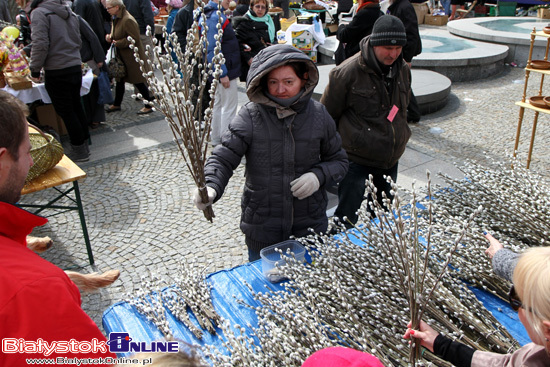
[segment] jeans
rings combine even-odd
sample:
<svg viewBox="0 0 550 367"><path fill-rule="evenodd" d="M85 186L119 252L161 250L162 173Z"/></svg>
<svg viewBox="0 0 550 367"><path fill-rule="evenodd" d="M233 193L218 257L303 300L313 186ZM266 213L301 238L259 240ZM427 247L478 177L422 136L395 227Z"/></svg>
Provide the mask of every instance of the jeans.
<svg viewBox="0 0 550 367"><path fill-rule="evenodd" d="M449 0L440 0L440 3L444 10L446 15L450 15L451 13L451 1Z"/></svg>
<svg viewBox="0 0 550 367"><path fill-rule="evenodd" d="M398 169L398 163L389 169L384 169L360 165L350 161L348 172L338 187L338 196L339 202L334 215L348 228L353 227L348 221L350 221L355 224L359 218L356 213L359 209L364 199L366 188L365 181L369 179L369 175L373 175L373 182L377 190L377 201L382 205L382 192L386 192L386 197L393 199L393 195L390 194L391 186L385 179L384 176L390 176L394 182L396 182ZM376 217L368 205L368 210L372 217ZM347 221L344 221L343 217L347 217ZM369 202L373 201L369 198Z"/></svg>
<svg viewBox="0 0 550 367"><path fill-rule="evenodd" d="M68 133L70 139L70 143L78 146L84 144L89 137L88 126L87 119L81 101L80 91L82 82L82 76L81 65L58 70L45 70L45 88L49 95L56 113L62 118Z"/></svg>

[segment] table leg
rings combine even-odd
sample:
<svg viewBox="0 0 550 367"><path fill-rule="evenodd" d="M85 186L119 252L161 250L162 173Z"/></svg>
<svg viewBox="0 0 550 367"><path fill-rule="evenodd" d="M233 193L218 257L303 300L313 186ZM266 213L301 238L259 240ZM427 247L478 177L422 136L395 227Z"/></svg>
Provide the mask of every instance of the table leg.
<svg viewBox="0 0 550 367"><path fill-rule="evenodd" d="M85 242L90 265L94 266L94 259L92 250L87 229L83 208L81 200L79 188L77 180L76 179L73 183L74 190L81 224L84 238Z"/></svg>

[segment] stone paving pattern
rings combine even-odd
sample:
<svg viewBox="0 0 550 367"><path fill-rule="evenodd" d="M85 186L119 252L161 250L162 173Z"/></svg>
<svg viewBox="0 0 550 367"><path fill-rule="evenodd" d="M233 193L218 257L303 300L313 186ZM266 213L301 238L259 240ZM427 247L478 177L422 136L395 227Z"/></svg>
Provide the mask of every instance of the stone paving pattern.
<svg viewBox="0 0 550 367"><path fill-rule="evenodd" d="M83 295L83 308L102 329L101 318L104 310L140 286L141 277L156 273L174 275L183 259L193 260L208 267L208 273L246 263L247 254L243 236L238 226L240 211L240 198L244 172L242 164L236 171L222 199L214 205L215 221L211 225L193 205L190 195L194 185L174 144L167 143L162 145L80 165L89 175L80 184L91 241L98 270L119 269L121 273L120 279L111 286L96 293ZM507 67L501 75L474 82L453 83L448 105L438 112L425 116L419 124L411 125L412 135L408 147L448 163L459 163L467 159L485 162L485 152L491 157L501 160L513 150L519 108L513 103L521 99L524 85L524 69ZM52 216L49 223L32 234L51 236L55 242L54 247L42 254L44 258L63 268L80 265L85 267L81 271L90 272L78 217L76 212ZM127 91L122 112L109 114L106 126L93 134L108 134L112 128L162 119L159 112L141 117L134 114L141 106L130 98L131 93ZM531 168L547 176L550 160L548 116L540 115ZM526 110L519 155L526 155L534 113ZM540 75L532 75L528 95L537 95ZM25 202L45 200L47 191L24 197Z"/></svg>

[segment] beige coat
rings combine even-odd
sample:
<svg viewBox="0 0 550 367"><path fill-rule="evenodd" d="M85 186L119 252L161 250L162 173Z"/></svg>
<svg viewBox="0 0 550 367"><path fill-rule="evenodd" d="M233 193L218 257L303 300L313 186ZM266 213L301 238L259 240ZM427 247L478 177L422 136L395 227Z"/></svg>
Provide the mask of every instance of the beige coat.
<svg viewBox="0 0 550 367"><path fill-rule="evenodd" d="M550 366L550 359L544 347L530 342L512 354L500 354L488 352L476 351L473 356L471 364L471 367L546 367Z"/></svg>
<svg viewBox="0 0 550 367"><path fill-rule="evenodd" d="M145 60L145 55L141 41L139 27L133 16L126 10L125 6L120 6L121 9L120 16L117 15L113 21L111 36L111 40L116 41L116 46L120 56L125 64L127 72L127 74L123 81L131 84L144 83L146 82L140 69L139 64L135 61L134 52L130 47L130 41L126 38L129 36L135 40L135 43L139 50L139 55L141 60Z"/></svg>

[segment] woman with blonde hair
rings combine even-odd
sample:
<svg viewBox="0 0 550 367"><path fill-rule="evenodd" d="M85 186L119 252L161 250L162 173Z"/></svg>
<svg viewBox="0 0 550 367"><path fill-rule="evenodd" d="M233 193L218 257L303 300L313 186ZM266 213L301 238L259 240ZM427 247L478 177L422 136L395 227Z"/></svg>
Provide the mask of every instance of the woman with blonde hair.
<svg viewBox="0 0 550 367"><path fill-rule="evenodd" d="M513 273L513 285L509 294L509 301L512 308L516 311L532 342L524 346L511 354L501 354L489 352L477 351L463 344L454 341L441 335L421 320L420 330L412 330L409 323L404 339L412 337L420 339L422 345L442 358L458 367L480 367L484 366L503 367L537 367L550 366L550 247L536 247L526 251L520 256Z"/></svg>

